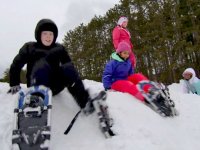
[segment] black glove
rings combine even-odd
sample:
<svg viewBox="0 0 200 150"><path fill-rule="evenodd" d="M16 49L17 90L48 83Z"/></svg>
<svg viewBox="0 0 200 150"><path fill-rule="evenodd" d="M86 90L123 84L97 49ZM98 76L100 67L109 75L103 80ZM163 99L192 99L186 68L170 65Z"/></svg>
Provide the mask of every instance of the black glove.
<svg viewBox="0 0 200 150"><path fill-rule="evenodd" d="M21 89L21 86L19 85L14 86L10 87L10 88L7 93L15 94L16 93Z"/></svg>
<svg viewBox="0 0 200 150"><path fill-rule="evenodd" d="M112 88L108 87L110 88L105 88L105 91L108 91Z"/></svg>

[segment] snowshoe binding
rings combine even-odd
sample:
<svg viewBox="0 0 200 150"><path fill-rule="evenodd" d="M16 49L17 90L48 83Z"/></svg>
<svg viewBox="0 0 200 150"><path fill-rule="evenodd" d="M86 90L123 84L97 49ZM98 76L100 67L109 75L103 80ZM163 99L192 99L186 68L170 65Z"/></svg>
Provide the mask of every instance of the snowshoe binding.
<svg viewBox="0 0 200 150"><path fill-rule="evenodd" d="M21 90L19 94L19 99L18 97L17 105L14 111L15 116L14 117L14 127L12 137L12 150L47 150L49 149L49 145L51 132L51 109L52 107L51 102L52 94L50 89L43 86L35 86L29 88L25 92Z"/></svg>

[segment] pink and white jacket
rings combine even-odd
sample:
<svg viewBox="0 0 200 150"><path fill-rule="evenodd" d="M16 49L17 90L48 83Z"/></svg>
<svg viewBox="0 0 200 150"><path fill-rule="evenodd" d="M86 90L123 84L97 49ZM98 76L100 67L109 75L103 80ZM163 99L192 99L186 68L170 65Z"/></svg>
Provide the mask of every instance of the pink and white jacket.
<svg viewBox="0 0 200 150"><path fill-rule="evenodd" d="M116 26L113 30L112 35L114 48L117 49L119 43L123 41L127 42L131 47L133 50L133 44L131 42L131 37L130 33L127 29L123 28L122 27L118 25L119 26Z"/></svg>
<svg viewBox="0 0 200 150"><path fill-rule="evenodd" d="M118 48L118 44L123 41L124 41L129 44L132 50L133 50L133 44L131 42L131 37L130 32L126 29L122 27L120 25L116 26L113 30L112 35L113 43L115 50ZM136 59L134 54L131 50L130 58L131 64L132 62L133 67L136 67Z"/></svg>

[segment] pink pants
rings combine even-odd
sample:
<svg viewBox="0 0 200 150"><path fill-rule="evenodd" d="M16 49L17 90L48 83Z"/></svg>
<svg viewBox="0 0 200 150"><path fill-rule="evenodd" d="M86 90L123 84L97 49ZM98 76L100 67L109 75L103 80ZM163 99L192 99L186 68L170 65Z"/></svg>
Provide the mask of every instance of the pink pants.
<svg viewBox="0 0 200 150"><path fill-rule="evenodd" d="M142 95L138 90L136 86L139 82L144 80L148 80L148 78L144 76L144 75L140 73L135 73L137 74L134 74L130 76L129 76L127 80L119 80L113 83L111 87L111 89L122 92L128 93L134 96L139 99L139 100L144 101L144 97ZM147 92L150 87L150 85L146 85L145 87L144 85L144 91L146 91Z"/></svg>
<svg viewBox="0 0 200 150"><path fill-rule="evenodd" d="M129 58L133 67L135 68L136 66L136 58L133 52L131 50L130 57L131 58Z"/></svg>

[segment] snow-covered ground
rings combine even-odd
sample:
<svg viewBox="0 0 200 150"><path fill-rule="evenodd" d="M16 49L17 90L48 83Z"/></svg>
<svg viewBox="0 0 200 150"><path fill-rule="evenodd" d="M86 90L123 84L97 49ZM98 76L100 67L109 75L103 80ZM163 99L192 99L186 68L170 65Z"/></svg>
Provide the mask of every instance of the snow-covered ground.
<svg viewBox="0 0 200 150"><path fill-rule="evenodd" d="M169 86L171 97L176 102L176 107L179 111L180 115L174 118L163 118L154 112L135 98L128 94L117 92L108 92L107 102L110 109L110 113L114 120L114 124L113 128L117 135L110 139L105 139L98 127L98 121L95 113L89 116L80 115L68 135L64 135L63 133L76 113L79 111L79 108L71 96L66 89L58 95L53 98L52 121L52 129L51 150L107 150L200 150L200 96L192 94L184 94L180 92L180 85L175 83ZM11 138L13 123L13 110L17 95L10 95L6 93L9 88L8 84L4 83L0 83L0 150L11 150ZM89 80L84 80L85 87L91 89L90 92L93 94L103 89L102 83ZM22 88L25 88L24 84Z"/></svg>

